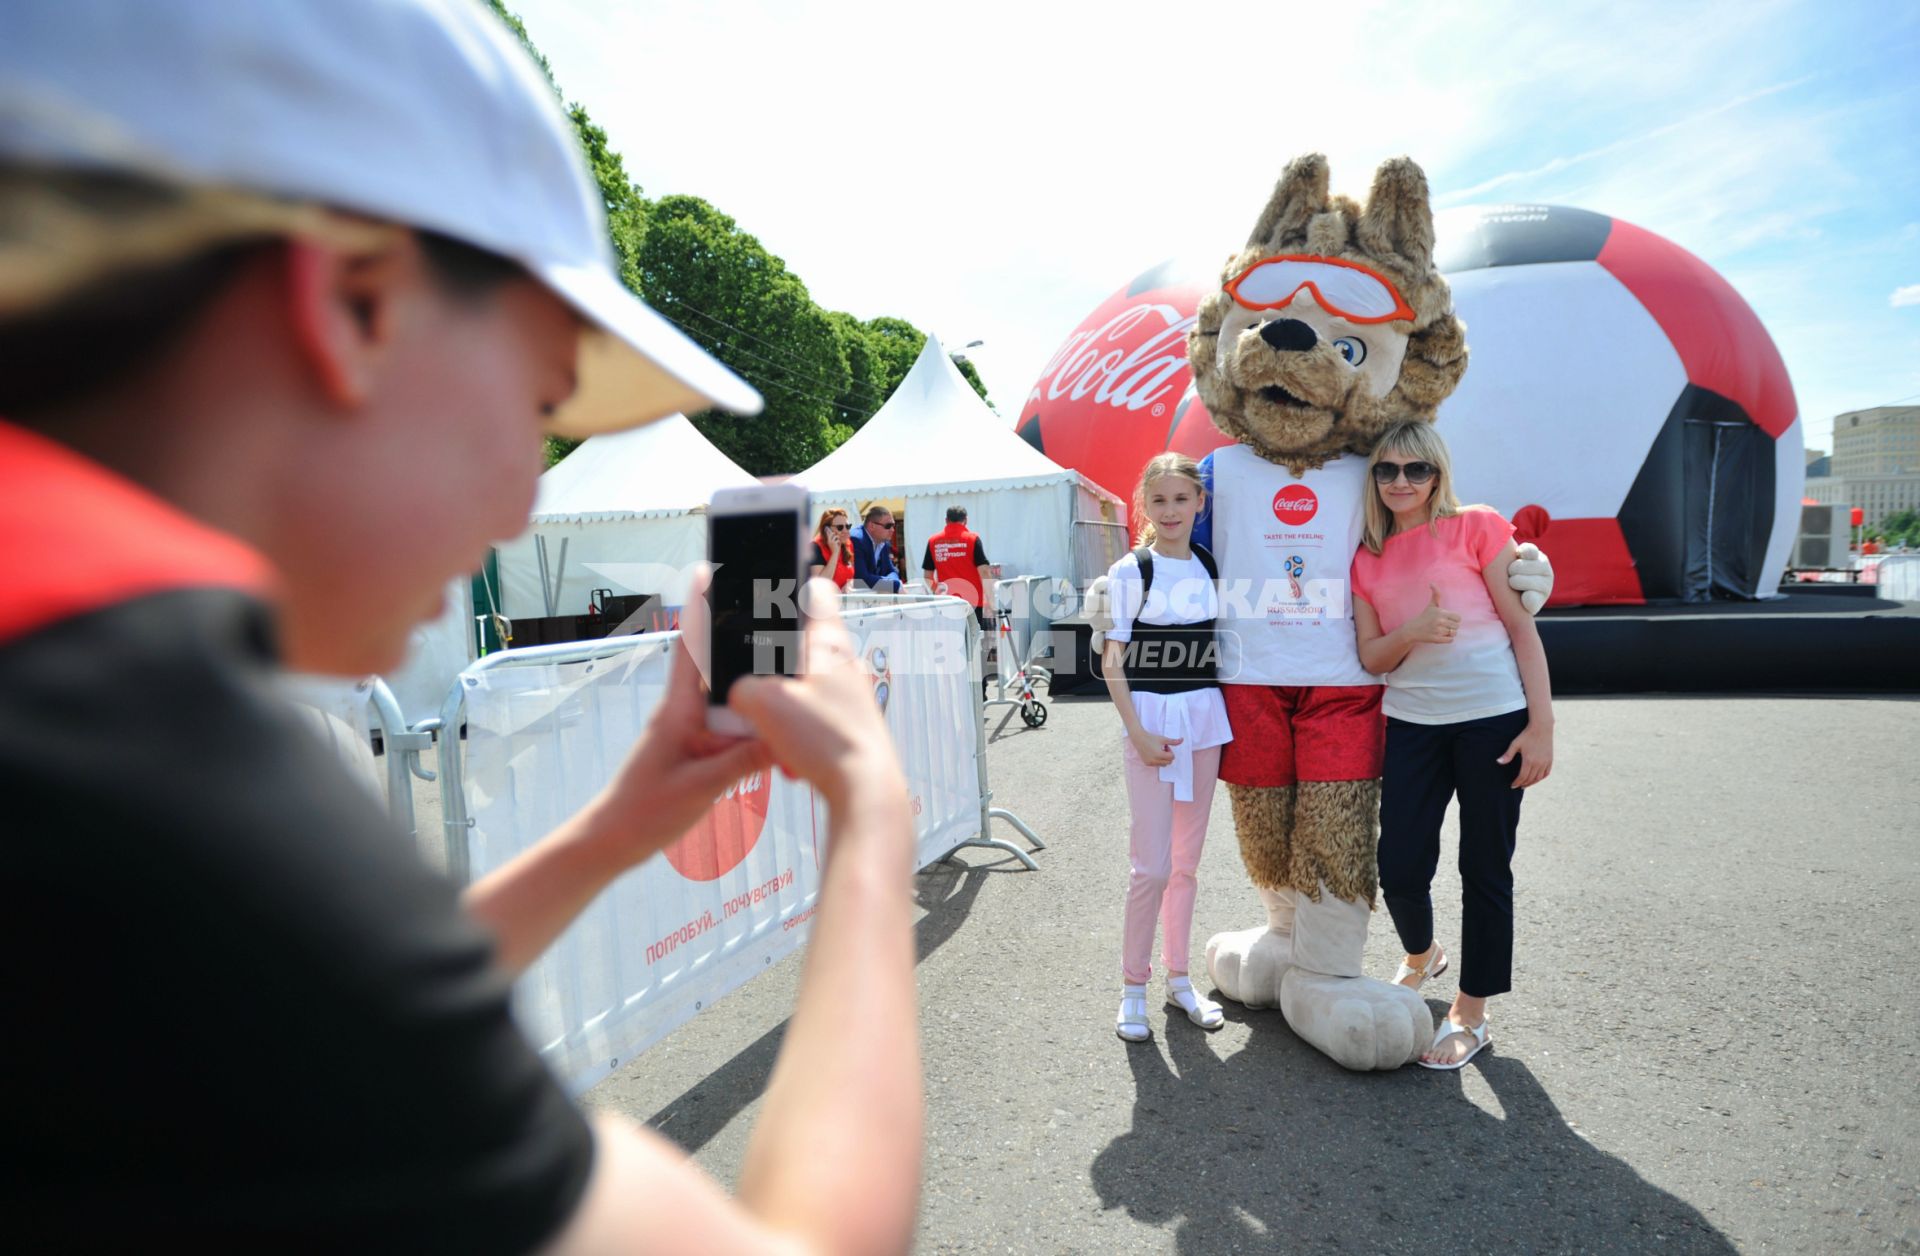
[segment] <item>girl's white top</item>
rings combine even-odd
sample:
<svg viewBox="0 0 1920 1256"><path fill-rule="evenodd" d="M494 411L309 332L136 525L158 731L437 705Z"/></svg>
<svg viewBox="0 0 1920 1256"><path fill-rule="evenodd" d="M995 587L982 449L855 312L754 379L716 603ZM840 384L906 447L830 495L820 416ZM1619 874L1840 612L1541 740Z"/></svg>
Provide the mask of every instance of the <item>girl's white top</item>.
<svg viewBox="0 0 1920 1256"><path fill-rule="evenodd" d="M1112 627L1105 639L1128 644L1135 619L1152 626L1191 624L1218 616L1218 591L1198 558L1176 559L1153 553L1154 581L1141 608L1142 574L1131 552L1113 565L1108 574ZM1176 801L1192 801L1192 752L1227 744L1233 736L1221 692L1216 686L1172 694L1130 692L1134 709L1144 729L1157 736L1182 738L1173 748L1174 762L1159 769L1160 779L1173 785Z"/></svg>

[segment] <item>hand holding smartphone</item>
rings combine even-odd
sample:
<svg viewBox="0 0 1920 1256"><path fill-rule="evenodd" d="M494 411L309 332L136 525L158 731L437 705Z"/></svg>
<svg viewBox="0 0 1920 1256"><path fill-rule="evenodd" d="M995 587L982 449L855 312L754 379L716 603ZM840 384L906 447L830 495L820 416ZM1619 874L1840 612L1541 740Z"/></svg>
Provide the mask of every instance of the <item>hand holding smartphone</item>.
<svg viewBox="0 0 1920 1256"><path fill-rule="evenodd" d="M718 490L708 508L708 558L713 572L707 592L709 611L709 684L707 726L716 732L747 737L751 730L725 703L734 681L745 675L800 675L802 626L799 592L804 582L808 496L804 486L787 484Z"/></svg>

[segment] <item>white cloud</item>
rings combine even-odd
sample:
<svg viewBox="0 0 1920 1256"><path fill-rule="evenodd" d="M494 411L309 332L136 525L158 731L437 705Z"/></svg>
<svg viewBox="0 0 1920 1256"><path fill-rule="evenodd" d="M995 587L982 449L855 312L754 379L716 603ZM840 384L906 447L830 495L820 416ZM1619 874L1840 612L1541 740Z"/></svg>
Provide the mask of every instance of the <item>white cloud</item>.
<svg viewBox="0 0 1920 1256"><path fill-rule="evenodd" d="M1670 136L1687 127L1736 110L1747 104L1796 87L1807 81L1806 76L1738 96L1690 117L1658 126L1642 134L1625 137L1571 156L1557 156L1534 169L1503 173L1466 188L1454 190L1441 199L1457 203L1482 199L1497 188L1516 183L1532 183L1565 169Z"/></svg>
<svg viewBox="0 0 1920 1256"><path fill-rule="evenodd" d="M1920 284L1913 284L1900 287L1895 289L1890 296L1889 304L1896 308L1920 305Z"/></svg>

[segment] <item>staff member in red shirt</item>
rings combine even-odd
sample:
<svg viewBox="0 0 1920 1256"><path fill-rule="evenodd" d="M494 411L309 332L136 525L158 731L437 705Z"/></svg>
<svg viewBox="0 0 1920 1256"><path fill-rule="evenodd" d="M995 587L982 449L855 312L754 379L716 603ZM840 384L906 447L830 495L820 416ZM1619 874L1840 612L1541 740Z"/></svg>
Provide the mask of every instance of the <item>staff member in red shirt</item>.
<svg viewBox="0 0 1920 1256"><path fill-rule="evenodd" d="M971 604L985 621L987 597L991 590L989 563L980 538L966 526L968 513L964 507L954 506L946 509L946 528L929 539L923 555L922 570L929 589L959 597Z"/></svg>

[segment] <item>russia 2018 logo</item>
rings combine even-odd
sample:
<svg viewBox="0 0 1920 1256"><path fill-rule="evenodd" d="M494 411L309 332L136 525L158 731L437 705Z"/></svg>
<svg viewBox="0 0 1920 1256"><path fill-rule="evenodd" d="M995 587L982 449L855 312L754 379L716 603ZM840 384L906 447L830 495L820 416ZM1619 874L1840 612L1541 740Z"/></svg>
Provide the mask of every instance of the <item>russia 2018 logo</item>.
<svg viewBox="0 0 1920 1256"><path fill-rule="evenodd" d="M1273 514L1281 522L1289 526L1300 526L1312 519L1317 512L1318 506L1317 494L1303 484L1285 486L1277 492L1272 501Z"/></svg>
<svg viewBox="0 0 1920 1256"><path fill-rule="evenodd" d="M893 684L888 652L884 645L875 645L867 653L867 661L873 681L876 701L883 714L887 711Z"/></svg>
<svg viewBox="0 0 1920 1256"><path fill-rule="evenodd" d="M1296 600L1302 599L1304 595L1300 579L1304 575L1305 567L1304 556L1291 554L1284 560L1283 568L1288 578L1291 597Z"/></svg>
<svg viewBox="0 0 1920 1256"><path fill-rule="evenodd" d="M689 880L703 882L714 881L740 864L762 835L768 816L773 775L771 771L760 771L737 783L720 797L705 816L664 851L675 870Z"/></svg>

